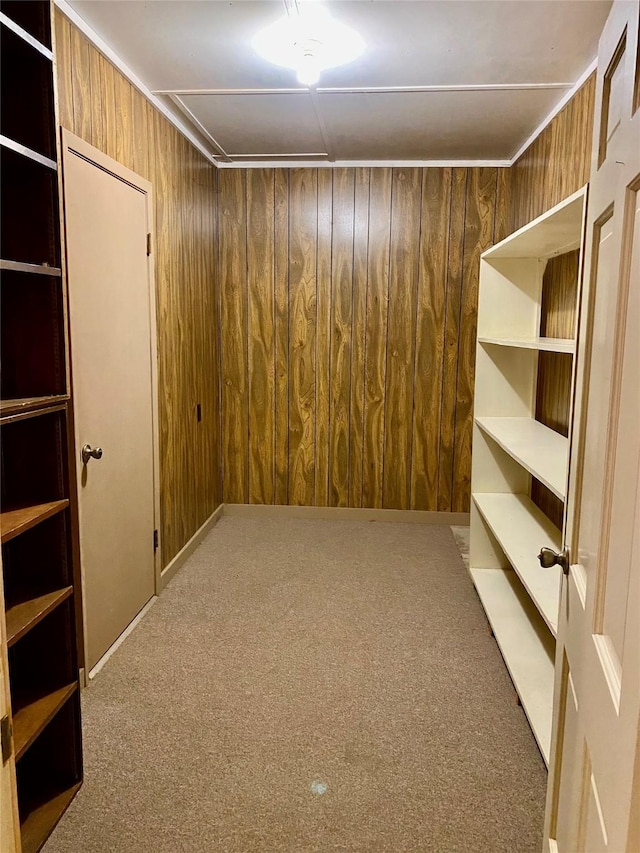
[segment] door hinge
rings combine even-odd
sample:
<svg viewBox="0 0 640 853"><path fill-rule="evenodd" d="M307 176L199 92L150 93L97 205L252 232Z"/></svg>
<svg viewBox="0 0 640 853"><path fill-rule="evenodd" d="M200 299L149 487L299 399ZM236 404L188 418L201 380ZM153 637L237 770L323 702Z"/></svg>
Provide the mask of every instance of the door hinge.
<svg viewBox="0 0 640 853"><path fill-rule="evenodd" d="M153 542L154 552L158 550L159 544L159 538L158 531L156 528L153 533Z"/></svg>
<svg viewBox="0 0 640 853"><path fill-rule="evenodd" d="M151 252L151 233L147 233L146 238L146 252L147 256L150 256Z"/></svg>
<svg viewBox="0 0 640 853"><path fill-rule="evenodd" d="M12 753L12 727L10 719L8 715L5 715L0 722L0 734L2 758L3 766L8 760Z"/></svg>

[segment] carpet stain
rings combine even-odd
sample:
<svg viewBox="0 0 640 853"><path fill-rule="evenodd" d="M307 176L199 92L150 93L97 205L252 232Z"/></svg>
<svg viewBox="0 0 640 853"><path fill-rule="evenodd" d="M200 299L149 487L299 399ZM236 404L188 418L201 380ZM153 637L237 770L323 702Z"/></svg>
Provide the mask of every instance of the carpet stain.
<svg viewBox="0 0 640 853"><path fill-rule="evenodd" d="M325 794L328 788L328 785L320 781L314 780L311 784L311 792L317 795L321 795Z"/></svg>

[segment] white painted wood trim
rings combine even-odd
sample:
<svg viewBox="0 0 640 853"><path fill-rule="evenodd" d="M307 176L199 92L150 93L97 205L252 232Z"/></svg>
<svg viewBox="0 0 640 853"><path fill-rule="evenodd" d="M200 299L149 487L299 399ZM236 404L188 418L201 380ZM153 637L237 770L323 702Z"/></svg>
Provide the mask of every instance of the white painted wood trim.
<svg viewBox="0 0 640 853"><path fill-rule="evenodd" d="M144 606L141 610L122 633L89 672L85 680L85 684L92 680L100 671L114 653L130 635L145 617L150 609L157 602L158 598L155 594Z"/></svg>
<svg viewBox="0 0 640 853"><path fill-rule="evenodd" d="M224 514L237 517L254 518L328 520L382 522L452 525L457 526L469 526L469 513L405 510L354 508L248 504L226 504L224 506Z"/></svg>
<svg viewBox="0 0 640 853"><path fill-rule="evenodd" d="M60 10L89 40L135 87L160 112L210 161L214 162L213 155L187 125L180 121L167 107L162 100L155 95L132 70L71 6L66 0L54 0L54 3Z"/></svg>
<svg viewBox="0 0 640 853"><path fill-rule="evenodd" d="M53 60L53 52L16 23L4 13L0 12L0 23L12 31L24 41L40 53L49 60Z"/></svg>
<svg viewBox="0 0 640 853"><path fill-rule="evenodd" d="M224 504L221 504L174 557L161 572L159 587L159 592L164 589L211 530L221 518L224 512Z"/></svg>
<svg viewBox="0 0 640 853"><path fill-rule="evenodd" d="M514 164L545 129L584 84L589 77L597 68L597 55L588 65L576 82L565 94L535 130L518 149L511 159L510 165Z"/></svg>
<svg viewBox="0 0 640 853"><path fill-rule="evenodd" d="M280 160L275 162L260 160L237 163L220 163L188 126L183 123L166 106L156 93L149 89L133 71L73 8L66 0L54 0L55 4L94 45L203 155L219 168L281 168L322 167L326 168L383 167L391 168L488 167L510 167L537 138L582 86L597 66L597 57L591 61L574 85L567 83L535 84L472 84L443 87L399 87L379 88L375 91L393 92L457 90L470 91L489 89L514 89L518 90L567 88L564 95L511 158L496 160L444 160L386 161L354 160L325 163ZM199 93L218 94L267 94L267 90L219 90L163 90L160 94L195 94ZM347 92L358 93L358 88L337 89L320 87L319 94ZM287 90L275 89L270 93L308 94L308 88Z"/></svg>
<svg viewBox="0 0 640 853"><path fill-rule="evenodd" d="M356 160L339 160L332 162L323 161L283 160L274 161L262 160L254 160L238 162L216 162L217 168L240 168L244 169L257 168L396 168L451 168L510 167L511 161L507 160Z"/></svg>

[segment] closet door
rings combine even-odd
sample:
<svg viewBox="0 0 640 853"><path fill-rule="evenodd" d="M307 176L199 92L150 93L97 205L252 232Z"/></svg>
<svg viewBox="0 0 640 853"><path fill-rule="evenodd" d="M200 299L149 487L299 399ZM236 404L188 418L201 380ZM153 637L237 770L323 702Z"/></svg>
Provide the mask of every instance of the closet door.
<svg viewBox="0 0 640 853"><path fill-rule="evenodd" d="M640 801L640 742L638 738L640 707L640 432L640 152L640 80L638 45L639 3L615 1L600 41L594 140L586 244L587 248L580 324L579 353L565 545L568 552L561 601L556 663L556 682L551 769L544 849L564 853L583 851L637 852L640 841L637 806Z"/></svg>

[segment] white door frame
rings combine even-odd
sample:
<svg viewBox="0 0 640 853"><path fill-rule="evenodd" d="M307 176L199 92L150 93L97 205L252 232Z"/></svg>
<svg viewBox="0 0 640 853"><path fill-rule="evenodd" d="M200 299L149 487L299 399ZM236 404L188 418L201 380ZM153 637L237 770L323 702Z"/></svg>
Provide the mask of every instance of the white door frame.
<svg viewBox="0 0 640 853"><path fill-rule="evenodd" d="M155 277L152 239L152 250L147 256L147 279L149 294L150 352L152 410L153 476L153 505L154 527L158 532L158 546L154 553L154 595L158 595L161 589L161 560L162 546L160 526L160 480L158 377L157 323ZM62 179L64 188L64 166L70 157L78 156L96 167L133 187L144 195L148 230L154 236L154 220L153 189L151 183L63 127L62 131ZM84 660L88 660L86 620L84 567L81 560L80 569L83 605L82 609ZM79 436L74 426L74 444L77 462L80 453ZM71 386L73 389L73 350L70 346L70 364ZM80 494L80 486L78 480L78 497ZM65 222L65 244L66 242L66 220ZM69 285L67 272L67 290Z"/></svg>

